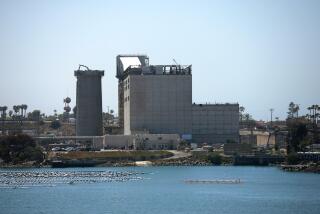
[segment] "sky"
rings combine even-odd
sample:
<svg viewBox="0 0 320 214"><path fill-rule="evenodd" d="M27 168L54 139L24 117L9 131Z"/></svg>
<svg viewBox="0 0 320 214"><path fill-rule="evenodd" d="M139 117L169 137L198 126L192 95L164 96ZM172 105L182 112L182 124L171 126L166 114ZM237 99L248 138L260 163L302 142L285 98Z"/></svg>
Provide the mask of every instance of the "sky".
<svg viewBox="0 0 320 214"><path fill-rule="evenodd" d="M39 109L47 114L53 114L54 109L63 113L63 99L67 96L72 98L71 107L75 106L76 80L73 73L81 63L92 69L106 70L102 80L103 110L112 109L117 112L117 100L116 55L121 54L147 54L150 58L150 64L174 64L173 58L180 64L193 65L193 103L240 103L255 119L270 120L270 108L274 109L274 117L286 118L288 103L292 101L300 105L301 114L307 113L306 108L313 104L320 104L319 88L320 74L320 1L314 0L227 0L223 1L207 0L182 1L176 0L143 1L139 0L132 1L62 0L0 0L0 106L6 105L11 109L13 105L28 104L28 111Z"/></svg>

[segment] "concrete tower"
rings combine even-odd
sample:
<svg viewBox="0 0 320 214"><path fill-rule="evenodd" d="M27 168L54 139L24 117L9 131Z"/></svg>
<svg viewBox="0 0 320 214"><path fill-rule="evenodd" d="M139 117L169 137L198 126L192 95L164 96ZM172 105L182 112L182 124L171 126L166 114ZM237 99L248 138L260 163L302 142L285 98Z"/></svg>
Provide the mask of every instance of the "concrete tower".
<svg viewBox="0 0 320 214"><path fill-rule="evenodd" d="M87 66L80 65L78 70L74 71L74 74L77 78L76 104L77 108L76 119L76 136L99 136L103 135L102 114L102 100L101 81L101 77L105 75L103 70L90 70ZM81 67L85 68L85 70L81 70Z"/></svg>

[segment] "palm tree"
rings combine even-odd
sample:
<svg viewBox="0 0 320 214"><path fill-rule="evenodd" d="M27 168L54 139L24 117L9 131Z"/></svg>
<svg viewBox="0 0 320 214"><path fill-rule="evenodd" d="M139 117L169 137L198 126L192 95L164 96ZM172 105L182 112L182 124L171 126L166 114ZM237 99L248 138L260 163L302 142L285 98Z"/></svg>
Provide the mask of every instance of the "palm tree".
<svg viewBox="0 0 320 214"><path fill-rule="evenodd" d="M244 115L245 120L248 121L251 119L251 115L247 113L247 114Z"/></svg>
<svg viewBox="0 0 320 214"><path fill-rule="evenodd" d="M22 104L21 106L22 112L24 111L25 112L21 115L25 117L26 117L26 111L28 107L26 104Z"/></svg>
<svg viewBox="0 0 320 214"><path fill-rule="evenodd" d="M298 113L300 109L300 108L298 104L296 104L294 108L294 113L296 113L296 117L300 116L299 115Z"/></svg>
<svg viewBox="0 0 320 214"><path fill-rule="evenodd" d="M9 117L12 118L13 112L11 109L9 112Z"/></svg>
<svg viewBox="0 0 320 214"><path fill-rule="evenodd" d="M3 106L3 112L5 119L6 117L6 112L8 108L7 106Z"/></svg>
<svg viewBox="0 0 320 214"><path fill-rule="evenodd" d="M76 118L77 108L77 106L74 106L73 110L74 118Z"/></svg>
<svg viewBox="0 0 320 214"><path fill-rule="evenodd" d="M243 119L243 114L245 110L245 107L241 106L239 107L240 117L240 121L244 120Z"/></svg>
<svg viewBox="0 0 320 214"><path fill-rule="evenodd" d="M294 116L295 110L295 106L297 106L293 103L295 102L290 102L289 105L288 111L289 110L287 113L288 113L288 118L293 118Z"/></svg>
<svg viewBox="0 0 320 214"><path fill-rule="evenodd" d="M4 118L4 112L3 114L4 110L4 106L0 106L1 118Z"/></svg>
<svg viewBox="0 0 320 214"><path fill-rule="evenodd" d="M19 105L19 108L21 111L20 115L22 119L24 111L23 110L23 105Z"/></svg>
<svg viewBox="0 0 320 214"><path fill-rule="evenodd" d="M318 122L318 118L320 118L320 114L317 112L320 111L320 106L316 104L315 107L315 122L317 123Z"/></svg>
<svg viewBox="0 0 320 214"><path fill-rule="evenodd" d="M309 114L306 115L308 116L310 121L311 121L311 112L312 108L310 107L306 108L309 110Z"/></svg>
<svg viewBox="0 0 320 214"><path fill-rule="evenodd" d="M4 133L4 112L3 114L4 110L4 106L0 106L1 117L2 121L1 131L1 135L5 134Z"/></svg>
<svg viewBox="0 0 320 214"><path fill-rule="evenodd" d="M14 104L13 109L15 113L16 116L19 111L19 106L15 105Z"/></svg>
<svg viewBox="0 0 320 214"><path fill-rule="evenodd" d="M1 118L3 116L3 112L4 106L0 106Z"/></svg>

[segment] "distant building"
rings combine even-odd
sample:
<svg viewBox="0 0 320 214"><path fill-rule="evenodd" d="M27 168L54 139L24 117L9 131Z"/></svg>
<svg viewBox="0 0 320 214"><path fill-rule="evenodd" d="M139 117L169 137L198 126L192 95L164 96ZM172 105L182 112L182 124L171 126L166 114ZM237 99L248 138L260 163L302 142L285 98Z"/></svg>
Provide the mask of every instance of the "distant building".
<svg viewBox="0 0 320 214"><path fill-rule="evenodd" d="M145 55L119 55L117 58L117 77L119 80L118 90L119 96L119 125L124 129L123 134L130 135L145 133L152 134L178 134L181 138L190 142L211 144L233 142L239 142L239 104L228 104L198 105L192 104L192 82L191 65L186 66L178 65L149 65L149 58Z"/></svg>
<svg viewBox="0 0 320 214"><path fill-rule="evenodd" d="M105 135L104 145L104 149L124 149L147 150L152 150L173 149L177 149L178 146L181 140L179 135L177 134L135 134L133 135Z"/></svg>
<svg viewBox="0 0 320 214"><path fill-rule="evenodd" d="M275 143L275 138L274 134L264 131L245 131L241 130L240 133L240 139L241 143L247 143L253 145L251 146L260 147L274 147Z"/></svg>
<svg viewBox="0 0 320 214"><path fill-rule="evenodd" d="M244 143L227 143L225 144L224 145L224 154L227 155L249 155L253 153L252 146L252 145Z"/></svg>
<svg viewBox="0 0 320 214"><path fill-rule="evenodd" d="M283 147L285 138L283 137L286 137L281 134L274 135L276 134L272 133L265 131L253 131L241 130L240 133L240 139L241 143L247 143L253 146L257 147L261 147L268 148L266 147L273 148L274 148L276 144L276 139L278 140L278 144L281 145L281 149Z"/></svg>
<svg viewBox="0 0 320 214"><path fill-rule="evenodd" d="M239 142L239 104L192 104L192 141L199 144L201 143L214 144L218 143Z"/></svg>
<svg viewBox="0 0 320 214"><path fill-rule="evenodd" d="M169 65L155 65L153 66L130 66L125 70L123 83L124 97L124 134L127 135L144 132L152 134L178 134L181 136L192 136L192 85L191 66Z"/></svg>
<svg viewBox="0 0 320 214"><path fill-rule="evenodd" d="M125 72L128 68L133 66L137 67L138 66L140 67L149 65L149 57L146 55L133 55L127 54L125 55L121 54L123 55L118 55L116 58L116 67L117 65L116 77L118 80L118 117L119 115L118 122L120 127L121 128L123 133L124 125L124 80L127 76Z"/></svg>

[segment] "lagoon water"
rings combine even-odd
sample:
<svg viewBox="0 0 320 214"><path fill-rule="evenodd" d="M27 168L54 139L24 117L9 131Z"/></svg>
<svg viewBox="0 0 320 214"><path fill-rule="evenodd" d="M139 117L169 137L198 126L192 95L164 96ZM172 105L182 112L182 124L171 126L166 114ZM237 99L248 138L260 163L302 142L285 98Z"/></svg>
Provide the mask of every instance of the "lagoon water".
<svg viewBox="0 0 320 214"><path fill-rule="evenodd" d="M253 213L264 214L292 214L296 213L313 214L320 213L320 174L284 172L275 167L251 167L213 166L211 167L137 167L103 168L27 169L0 169L0 174L12 171L17 172L71 172L84 173L96 171L102 172L107 171L125 172L129 171L138 172L130 179L118 179L105 181L101 180L96 181L88 179L80 182L69 183L52 180L45 184L23 185L11 186L3 182L0 188L0 213L8 214L15 213L41 213L45 214L62 213L74 214L101 213L151 213L155 214L182 213L215 213L232 214L241 213L248 214ZM184 183L188 179L241 179L242 184L196 184ZM20 179L11 177L10 179Z"/></svg>

